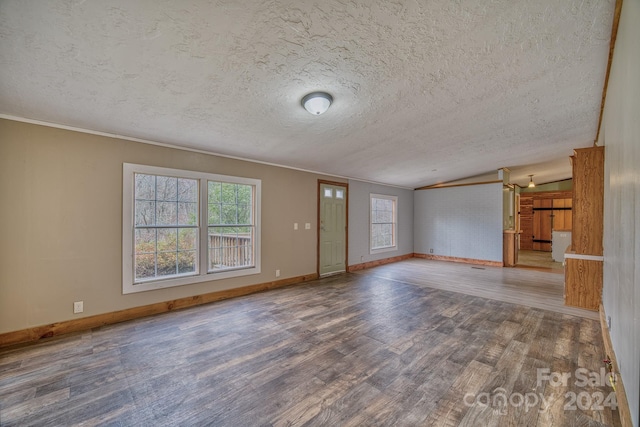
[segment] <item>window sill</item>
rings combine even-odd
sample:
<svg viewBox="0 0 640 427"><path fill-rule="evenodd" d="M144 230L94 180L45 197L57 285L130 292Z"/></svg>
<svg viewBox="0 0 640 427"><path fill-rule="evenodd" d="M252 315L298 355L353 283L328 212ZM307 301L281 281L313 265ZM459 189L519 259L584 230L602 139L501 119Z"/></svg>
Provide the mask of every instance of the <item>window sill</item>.
<svg viewBox="0 0 640 427"><path fill-rule="evenodd" d="M389 252L393 252L398 250L397 246L393 246L393 247L380 248L376 249L370 249L370 253L371 255L381 253Z"/></svg>

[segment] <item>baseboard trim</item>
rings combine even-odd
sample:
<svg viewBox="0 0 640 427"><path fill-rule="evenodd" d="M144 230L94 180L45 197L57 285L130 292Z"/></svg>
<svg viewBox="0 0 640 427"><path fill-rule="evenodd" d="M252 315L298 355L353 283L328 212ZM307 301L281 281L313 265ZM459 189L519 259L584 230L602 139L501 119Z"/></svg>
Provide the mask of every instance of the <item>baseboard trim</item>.
<svg viewBox="0 0 640 427"><path fill-rule="evenodd" d="M410 252L410 254L381 259L353 265L348 266L347 272L352 272L370 268L391 263L393 263L413 258L414 254Z"/></svg>
<svg viewBox="0 0 640 427"><path fill-rule="evenodd" d="M413 256L417 258L442 261L454 262L470 264L497 267L503 267L503 261L495 261L475 259L454 257L438 255L414 253Z"/></svg>
<svg viewBox="0 0 640 427"><path fill-rule="evenodd" d="M599 310L601 327L606 355L611 361L613 365L613 370L617 373L615 390L619 414L621 421L622 427L633 427L631 413L624 386L613 347L610 335L603 305L600 303Z"/></svg>
<svg viewBox="0 0 640 427"><path fill-rule="evenodd" d="M316 273L253 285L177 299L113 312L95 315L73 320L63 321L0 334L0 347L36 341L55 336L92 329L98 327L186 308L273 289L318 279L317 273Z"/></svg>

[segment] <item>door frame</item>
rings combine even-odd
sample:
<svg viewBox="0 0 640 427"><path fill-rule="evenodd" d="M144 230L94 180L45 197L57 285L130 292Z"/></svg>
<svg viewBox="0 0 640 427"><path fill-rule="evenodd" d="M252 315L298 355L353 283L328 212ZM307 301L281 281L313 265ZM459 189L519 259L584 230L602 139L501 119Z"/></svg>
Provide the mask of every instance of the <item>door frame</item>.
<svg viewBox="0 0 640 427"><path fill-rule="evenodd" d="M317 254L316 271L317 277L320 277L320 250L321 244L320 239L321 207L321 185L323 184L344 187L345 191L345 246L344 250L345 258L345 272L349 272L348 256L349 214L349 186L348 182L340 182L318 179L317 186L317 227L316 231L317 241Z"/></svg>

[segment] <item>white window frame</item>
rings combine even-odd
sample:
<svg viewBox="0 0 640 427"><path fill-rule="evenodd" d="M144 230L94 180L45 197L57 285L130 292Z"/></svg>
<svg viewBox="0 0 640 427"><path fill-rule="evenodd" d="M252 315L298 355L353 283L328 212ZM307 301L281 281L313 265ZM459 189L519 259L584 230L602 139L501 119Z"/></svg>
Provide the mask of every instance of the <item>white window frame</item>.
<svg viewBox="0 0 640 427"><path fill-rule="evenodd" d="M144 165L137 164L123 163L123 206L122 247L122 284L123 294L127 294L230 278L251 275L260 274L261 270L260 242L261 230L261 180L256 179L199 172ZM134 190L136 173L194 179L199 180L199 212L197 245L198 257L196 272L190 275L153 279L135 283L134 265L135 247L134 235L135 231ZM253 247L254 245L253 266L240 268L209 272L207 259L208 255L208 198L207 190L209 181L214 181L250 185L254 187L253 214L253 222L255 229Z"/></svg>
<svg viewBox="0 0 640 427"><path fill-rule="evenodd" d="M398 197L396 196L370 193L369 214L369 244L370 254L374 254L386 252L396 251L398 246L397 226L398 214L397 216L398 208ZM373 248L372 230L373 226L372 210L372 206L374 199L384 199L393 201L393 231L392 229L393 240L392 245L378 248Z"/></svg>

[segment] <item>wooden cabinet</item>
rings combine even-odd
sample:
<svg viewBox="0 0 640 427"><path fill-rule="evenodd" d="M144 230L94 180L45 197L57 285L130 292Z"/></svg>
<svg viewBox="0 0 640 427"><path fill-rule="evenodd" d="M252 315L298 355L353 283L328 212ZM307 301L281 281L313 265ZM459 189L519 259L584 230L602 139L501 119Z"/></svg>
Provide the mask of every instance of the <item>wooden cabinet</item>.
<svg viewBox="0 0 640 427"><path fill-rule="evenodd" d="M603 259L604 159L604 147L594 147L583 149L576 149L572 157L573 173L573 209L571 251L565 255L565 304L594 310L598 310L602 299Z"/></svg>
<svg viewBox="0 0 640 427"><path fill-rule="evenodd" d="M572 220L573 216L572 211L572 198L568 198L564 199L553 199L553 230L572 230Z"/></svg>

